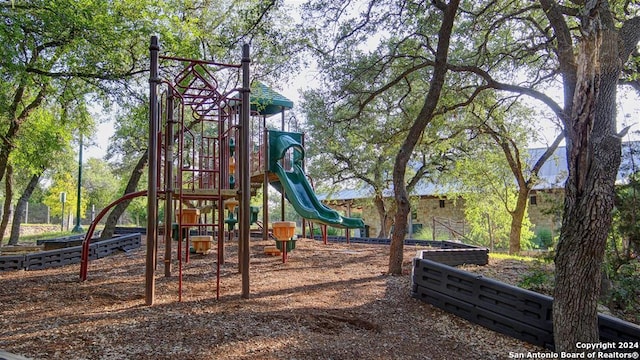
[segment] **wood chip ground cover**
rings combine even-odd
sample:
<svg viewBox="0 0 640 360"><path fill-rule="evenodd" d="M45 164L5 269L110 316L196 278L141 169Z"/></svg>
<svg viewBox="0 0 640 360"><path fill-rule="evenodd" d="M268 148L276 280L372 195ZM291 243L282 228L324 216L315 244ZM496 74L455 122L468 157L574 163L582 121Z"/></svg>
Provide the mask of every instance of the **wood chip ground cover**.
<svg viewBox="0 0 640 360"><path fill-rule="evenodd" d="M225 248L225 262L221 267L221 292L218 300L215 291L215 254L192 255L190 263L184 265L182 302L178 302L177 262L172 276L165 279L160 258L156 280L156 303L153 307L144 306L144 289L145 247L90 262L88 282L78 283L79 264L39 271L0 272L0 349L36 359L506 359L510 354L543 351L537 347L483 328L410 297L410 275L411 259L419 247L405 246L405 270L402 276L387 276L389 246L353 244L323 244L317 241L301 239L285 264L280 258L263 254L264 245L272 245L273 241L251 240L251 295L249 299L241 299L241 276L237 271L237 246L229 243Z"/></svg>

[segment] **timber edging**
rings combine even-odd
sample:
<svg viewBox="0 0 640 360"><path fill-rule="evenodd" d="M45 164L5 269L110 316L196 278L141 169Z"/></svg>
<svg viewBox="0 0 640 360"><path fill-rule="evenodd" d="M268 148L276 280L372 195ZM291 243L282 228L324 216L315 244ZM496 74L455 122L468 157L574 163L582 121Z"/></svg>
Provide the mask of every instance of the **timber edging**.
<svg viewBox="0 0 640 360"><path fill-rule="evenodd" d="M475 323L504 334L552 350L554 349L552 313L553 298L462 270L421 257L419 253L413 261L411 295L415 298ZM640 342L640 326L603 314L599 314L599 326L600 340L604 342ZM610 349L619 352L632 352L638 349Z"/></svg>
<svg viewBox="0 0 640 360"><path fill-rule="evenodd" d="M37 270L79 263L81 262L82 245L77 246L67 247L58 249L18 255L0 256L0 271L21 270ZM89 260L99 259L110 255L118 251L129 251L141 247L141 233L133 233L115 237L111 239L95 242L90 244Z"/></svg>
<svg viewBox="0 0 640 360"><path fill-rule="evenodd" d="M483 265L488 265L488 256L489 250L485 248L458 242L410 239L406 239L403 245L414 246L423 246L432 248L430 249L425 249L418 252L420 258L433 260L447 265L454 266L466 264ZM391 239L384 238L350 237L349 243L384 245L390 245ZM327 240L331 242L338 242L342 243L347 242L346 237L340 236L328 236ZM322 240L322 237L315 235L314 240Z"/></svg>

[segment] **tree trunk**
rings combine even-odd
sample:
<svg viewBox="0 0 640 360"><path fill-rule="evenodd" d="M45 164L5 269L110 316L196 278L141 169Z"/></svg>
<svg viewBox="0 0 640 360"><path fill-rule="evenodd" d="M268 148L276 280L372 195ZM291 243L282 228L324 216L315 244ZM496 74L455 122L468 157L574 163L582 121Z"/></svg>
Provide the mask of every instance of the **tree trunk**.
<svg viewBox="0 0 640 360"><path fill-rule="evenodd" d="M0 244L5 232L8 225L9 219L11 215L11 203L13 195L13 169L11 165L7 163L6 167L5 190L5 199L3 207L3 216L0 222Z"/></svg>
<svg viewBox="0 0 640 360"><path fill-rule="evenodd" d="M576 352L576 342L595 343L599 342L597 306L601 284L601 269L608 232L611 223L614 200L614 185L621 159L621 139L616 133L616 87L621 68L618 49L618 37L613 31L603 30L592 36L587 36L582 40L577 59L578 72L577 83L569 126L565 127L567 138L567 159L569 175L565 187L564 213L556 257L556 277L553 310L554 336L556 351Z"/></svg>
<svg viewBox="0 0 640 360"><path fill-rule="evenodd" d="M20 228L21 224L24 219L23 215L24 215L27 204L40 179L42 173L32 175L29 181L17 203L16 207L14 211L10 237L9 241L9 245L16 245L18 242L20 234Z"/></svg>
<svg viewBox="0 0 640 360"><path fill-rule="evenodd" d="M9 167L10 167L8 159L10 154L15 148L15 139L17 135L20 125L20 123L16 121L12 121L10 125L8 130L2 137L3 140L0 146L0 182L6 173L7 179L9 176Z"/></svg>
<svg viewBox="0 0 640 360"><path fill-rule="evenodd" d="M406 168L417 143L424 130L433 118L433 114L439 101L447 71L447 61L452 30L460 0L451 0L448 4L439 9L443 11L442 23L439 30L437 48L435 56L435 63L429 89L422 107L409 131L409 133L395 159L393 174L394 195L397 209L394 219L394 231L391 241L388 273L393 274L402 274L404 239L406 235L408 215L410 210L410 206L405 178Z"/></svg>
<svg viewBox="0 0 640 360"><path fill-rule="evenodd" d="M117 223L120 217L125 211L132 200L127 200L116 205L110 213L105 223L105 226L101 234L100 239L109 239L113 237ZM138 184L148 160L148 151L145 151L134 168L130 178L125 189L124 194L128 194L136 191Z"/></svg>
<svg viewBox="0 0 640 360"><path fill-rule="evenodd" d="M526 211L528 198L530 191L528 188L519 188L515 209L510 212L512 222L511 220L509 239L509 254L516 255L521 251L521 240L522 226Z"/></svg>
<svg viewBox="0 0 640 360"><path fill-rule="evenodd" d="M377 211L380 221L380 229L378 233L378 238L388 238L393 220L394 212L391 210L387 210L385 204L384 199L382 195L378 195L374 197L374 205Z"/></svg>
<svg viewBox="0 0 640 360"><path fill-rule="evenodd" d="M5 172L9 172L9 163L8 161L10 153L15 149L15 139L19 136L18 133L21 126L35 109L39 107L47 94L48 87L46 84L42 84L37 95L32 101L25 104L25 92L27 85L27 81L26 77L22 77L16 89L10 106L8 112L11 117L11 122L6 133L0 135L2 141L0 144L0 181L5 176ZM34 53L31 60L35 60L39 57ZM24 106L20 112L18 110L20 106Z"/></svg>
<svg viewBox="0 0 640 360"><path fill-rule="evenodd" d="M407 219L410 209L410 204L407 196L406 196L401 193L396 196L397 209L394 218L394 230L392 234L390 247L389 270L389 274L402 274L402 270L404 242L407 231ZM397 190L395 194L399 194ZM406 195L406 189L404 193Z"/></svg>
<svg viewBox="0 0 640 360"><path fill-rule="evenodd" d="M393 223L395 215L395 211L390 211L386 213L384 221L384 233L382 233L377 237L386 239L390 238L391 234L390 233L394 223Z"/></svg>

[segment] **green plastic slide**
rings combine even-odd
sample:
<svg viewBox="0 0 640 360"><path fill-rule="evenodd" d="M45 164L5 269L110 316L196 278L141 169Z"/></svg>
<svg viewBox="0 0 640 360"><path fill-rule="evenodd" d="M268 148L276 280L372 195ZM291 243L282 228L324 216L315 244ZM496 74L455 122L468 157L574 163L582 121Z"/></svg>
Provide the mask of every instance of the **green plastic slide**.
<svg viewBox="0 0 640 360"><path fill-rule="evenodd" d="M275 131L269 131L269 147L270 171L276 174L279 180L271 183L278 191L283 192L298 214L306 219L340 228L364 228L364 223L362 219L345 217L321 203L307 180L306 176L301 167L302 160L304 156L304 150L300 142L301 134ZM285 170L279 161L286 156L289 149L293 149L293 158L290 170Z"/></svg>

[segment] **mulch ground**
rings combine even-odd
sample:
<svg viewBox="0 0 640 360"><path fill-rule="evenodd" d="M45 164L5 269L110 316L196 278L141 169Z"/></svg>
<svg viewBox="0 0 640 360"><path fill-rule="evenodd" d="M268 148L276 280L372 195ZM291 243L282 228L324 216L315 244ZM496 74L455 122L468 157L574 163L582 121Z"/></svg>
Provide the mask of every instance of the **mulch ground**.
<svg viewBox="0 0 640 360"><path fill-rule="evenodd" d="M352 244L323 244L315 240L300 239L286 264L278 257L264 255L263 248L274 243L257 240L251 241L250 299L241 299L241 275L237 272L237 246L229 243L225 248L226 259L220 270L220 297L216 299L216 254L192 255L189 264L184 264L182 302L178 301L177 262L171 277L165 277L160 258L157 273L155 306L144 306L145 247L90 262L88 281L79 283L79 265L36 271L0 272L0 349L35 359L508 359L510 354L543 351L539 348L478 326L410 297L410 275L411 259L419 247L405 247L405 275L387 276L389 246Z"/></svg>

